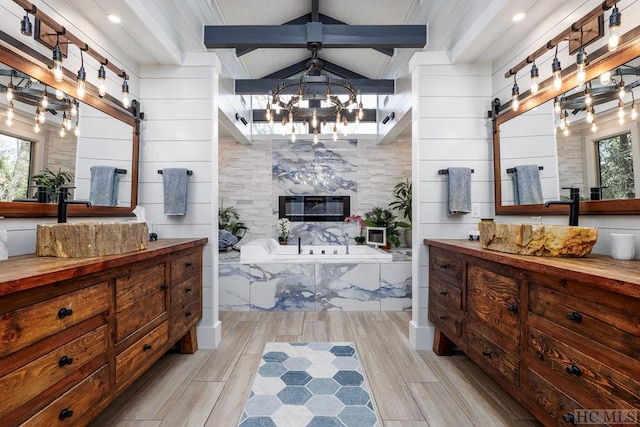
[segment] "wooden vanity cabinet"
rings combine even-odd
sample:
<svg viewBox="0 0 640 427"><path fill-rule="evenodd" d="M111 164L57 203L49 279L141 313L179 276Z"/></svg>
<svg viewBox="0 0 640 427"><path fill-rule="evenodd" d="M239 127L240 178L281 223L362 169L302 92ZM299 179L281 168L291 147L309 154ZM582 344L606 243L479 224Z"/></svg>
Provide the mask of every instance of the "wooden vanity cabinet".
<svg viewBox="0 0 640 427"><path fill-rule="evenodd" d="M583 410L619 410L622 417L625 411L640 411L640 261L616 261L604 256L594 255L580 259L540 258L505 254L481 249L478 243L452 240L425 240L430 252L429 285L429 319L437 327L433 350L440 355L449 354L453 345L461 349L544 424L549 426L577 424ZM451 296L451 286L460 291L461 304L443 301L442 291ZM446 278L441 267L453 263L460 272L454 280ZM455 329L448 320L452 317L456 319Z"/></svg>
<svg viewBox="0 0 640 427"><path fill-rule="evenodd" d="M179 342L182 352L194 352L197 348L195 325L202 315L202 249L207 239L170 239L151 243L147 250L105 257L68 259L27 256L13 257L0 263L0 389L3 393L0 403L0 425L85 425L175 344ZM185 317L184 312L187 307L192 314ZM185 269L185 259L191 265Z"/></svg>

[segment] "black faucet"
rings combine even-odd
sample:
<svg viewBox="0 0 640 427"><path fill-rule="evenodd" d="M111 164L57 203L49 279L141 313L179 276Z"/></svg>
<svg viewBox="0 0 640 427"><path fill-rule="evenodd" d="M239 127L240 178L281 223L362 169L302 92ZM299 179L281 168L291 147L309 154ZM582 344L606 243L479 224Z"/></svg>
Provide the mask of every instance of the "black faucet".
<svg viewBox="0 0 640 427"><path fill-rule="evenodd" d="M58 194L58 208L57 223L67 223L67 204L81 204L91 207L91 203L89 201L73 200L67 200L69 187L60 187Z"/></svg>
<svg viewBox="0 0 640 427"><path fill-rule="evenodd" d="M569 226L578 226L580 196L580 192L579 188L573 188L563 187L563 189L570 189L570 201L549 201L544 204L545 207L549 207L551 205L570 205L569 218Z"/></svg>

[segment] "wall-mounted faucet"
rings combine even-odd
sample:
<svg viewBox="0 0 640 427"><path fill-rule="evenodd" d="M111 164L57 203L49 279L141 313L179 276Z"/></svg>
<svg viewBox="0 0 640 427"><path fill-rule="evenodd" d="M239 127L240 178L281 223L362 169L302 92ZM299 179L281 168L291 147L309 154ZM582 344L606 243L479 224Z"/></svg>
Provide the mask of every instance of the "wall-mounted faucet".
<svg viewBox="0 0 640 427"><path fill-rule="evenodd" d="M88 207L92 206L89 201L73 200L67 200L69 187L60 187L58 194L58 208L57 223L67 223L67 204L82 204Z"/></svg>
<svg viewBox="0 0 640 427"><path fill-rule="evenodd" d="M579 188L573 188L563 187L563 189L570 189L570 201L549 201L544 204L545 207L549 207L551 205L569 205L570 208L569 213L569 226L578 226L579 214L580 192Z"/></svg>
<svg viewBox="0 0 640 427"><path fill-rule="evenodd" d="M349 255L349 237L348 233L344 233L346 248L346 252L345 254Z"/></svg>

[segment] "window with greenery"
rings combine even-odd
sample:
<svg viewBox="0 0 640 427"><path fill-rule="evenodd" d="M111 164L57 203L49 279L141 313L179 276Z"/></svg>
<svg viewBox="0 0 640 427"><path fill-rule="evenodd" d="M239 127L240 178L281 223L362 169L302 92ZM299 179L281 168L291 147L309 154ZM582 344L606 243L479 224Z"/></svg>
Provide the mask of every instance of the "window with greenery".
<svg viewBox="0 0 640 427"><path fill-rule="evenodd" d="M635 198L635 190L632 151L632 144L631 133L625 133L596 141L596 146L598 162L598 167L599 185L603 187L602 193L604 199L624 199Z"/></svg>
<svg viewBox="0 0 640 427"><path fill-rule="evenodd" d="M0 201L11 201L18 198L24 198L28 197L28 189L31 171L32 142L7 135L0 134Z"/></svg>

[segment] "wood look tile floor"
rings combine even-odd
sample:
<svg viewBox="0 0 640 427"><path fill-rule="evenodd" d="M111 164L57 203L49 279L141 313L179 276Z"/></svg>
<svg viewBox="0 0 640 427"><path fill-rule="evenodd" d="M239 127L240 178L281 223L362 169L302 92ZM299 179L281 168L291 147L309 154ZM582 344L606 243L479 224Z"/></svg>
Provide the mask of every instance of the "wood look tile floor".
<svg viewBox="0 0 640 427"><path fill-rule="evenodd" d="M447 357L438 357L432 351L414 351L407 340L410 312L375 313L309 312L220 312L224 338L216 350L201 350L191 356L169 352L94 420L91 426L148 427L207 426L236 427L240 417L266 341L354 341L370 385L377 412L384 427L489 426L540 426L531 415L463 354Z"/></svg>

